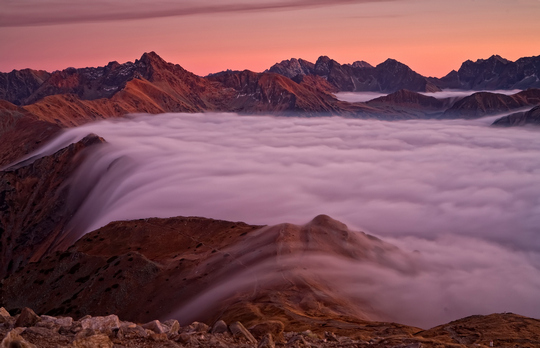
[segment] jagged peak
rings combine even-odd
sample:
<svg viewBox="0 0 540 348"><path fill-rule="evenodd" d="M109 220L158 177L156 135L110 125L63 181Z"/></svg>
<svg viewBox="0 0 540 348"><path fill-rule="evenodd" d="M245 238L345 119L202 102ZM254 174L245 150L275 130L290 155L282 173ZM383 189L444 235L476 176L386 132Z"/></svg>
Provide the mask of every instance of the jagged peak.
<svg viewBox="0 0 540 348"><path fill-rule="evenodd" d="M365 61L361 60L357 61L356 61L350 64L351 67L358 68L373 68L373 66L369 63Z"/></svg>
<svg viewBox="0 0 540 348"><path fill-rule="evenodd" d="M389 66L396 67L402 67L411 70L407 65L402 63L395 59L389 58L388 59L376 66L376 68L388 68Z"/></svg>
<svg viewBox="0 0 540 348"><path fill-rule="evenodd" d="M486 59L479 59L474 63L479 63L496 61L506 64L513 62L504 58L499 55L495 55L495 54ZM465 61L468 62L472 62L469 60Z"/></svg>
<svg viewBox="0 0 540 348"><path fill-rule="evenodd" d="M322 63L326 64L333 61L335 62L335 61L327 56L323 55L324 56L321 56L317 59L316 64L322 64Z"/></svg>
<svg viewBox="0 0 540 348"><path fill-rule="evenodd" d="M143 54L139 60L146 63L149 62L155 62L166 63L160 56L153 51L149 52L147 52L143 53Z"/></svg>

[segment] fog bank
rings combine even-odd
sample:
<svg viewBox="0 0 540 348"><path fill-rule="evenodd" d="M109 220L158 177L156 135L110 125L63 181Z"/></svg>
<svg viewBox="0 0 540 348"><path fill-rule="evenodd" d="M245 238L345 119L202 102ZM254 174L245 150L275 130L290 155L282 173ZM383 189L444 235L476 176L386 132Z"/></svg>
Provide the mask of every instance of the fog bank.
<svg viewBox="0 0 540 348"><path fill-rule="evenodd" d="M482 120L416 121L389 122L338 118L282 118L225 114L168 114L157 116L140 115L127 120L105 121L68 130L47 147L52 151L93 132L101 136L109 143L94 150L73 179L71 200L86 196L85 202L73 221L77 233L89 232L114 220L150 217L199 216L258 224L305 223L318 214L326 214L347 224L350 228L374 234L398 246L412 255L419 251L418 273L413 276L383 267L335 259L330 270L318 267L313 270L342 278L341 291L353 298L368 299L376 309L393 315L392 320L426 327L468 315L507 311L540 318L540 304L537 299L540 287L540 132L532 128L490 128Z"/></svg>
<svg viewBox="0 0 540 348"><path fill-rule="evenodd" d="M446 89L439 92L418 92L421 94L439 99L443 99L450 98L457 100L473 94L479 92L485 92L503 94L508 95L512 95L521 92L521 90L485 90L479 91ZM339 100L344 101L352 103L357 102L365 102L379 97L388 95L388 93L372 92L341 92L334 94Z"/></svg>

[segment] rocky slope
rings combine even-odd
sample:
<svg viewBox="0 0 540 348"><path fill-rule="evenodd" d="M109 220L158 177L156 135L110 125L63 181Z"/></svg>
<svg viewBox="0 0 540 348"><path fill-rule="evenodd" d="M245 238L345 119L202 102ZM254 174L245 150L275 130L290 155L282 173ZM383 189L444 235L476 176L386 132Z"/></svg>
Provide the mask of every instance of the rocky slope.
<svg viewBox="0 0 540 348"><path fill-rule="evenodd" d="M440 79L431 78L430 80L439 87L444 88L471 90L486 90L517 89L540 88L540 56L528 57L521 58L514 62L505 59L497 55L494 55L487 59L480 59L474 62L469 60L463 63L458 71L453 71L444 77Z"/></svg>
<svg viewBox="0 0 540 348"><path fill-rule="evenodd" d="M78 205L74 202L67 203L68 190L67 179L71 176L83 159L84 150L104 140L94 135L90 135L79 142L71 145L52 155L36 159L29 159L17 165L4 169L0 174L0 277L5 277L29 262L38 260L52 250L64 234L66 225L70 217L76 210Z"/></svg>
<svg viewBox="0 0 540 348"><path fill-rule="evenodd" d="M9 101L17 105L24 104L27 98L28 98L49 78L51 74L45 71L26 69L21 70L14 70L9 73L0 73L0 99L3 100Z"/></svg>
<svg viewBox="0 0 540 348"><path fill-rule="evenodd" d="M55 124L40 120L37 116L33 115L24 109L8 102L0 100L0 145L0 168L37 149L59 132L61 128Z"/></svg>
<svg viewBox="0 0 540 348"><path fill-rule="evenodd" d="M407 90L400 90L389 95L373 99L365 103L379 109L384 109L395 114L397 118L399 116L404 119L411 118L432 118L440 116L445 108L449 106L451 100L445 99L440 99Z"/></svg>
<svg viewBox="0 0 540 348"><path fill-rule="evenodd" d="M495 121L492 125L497 126L507 127L516 126L535 125L536 126L540 125L540 106L536 106L527 112L521 112L509 115L501 118Z"/></svg>
<svg viewBox="0 0 540 348"><path fill-rule="evenodd" d="M316 322L329 320L353 322L385 318L385 314L374 311L367 302L336 295L332 289L338 280L327 274L321 260L348 260L355 263L370 262L400 272L416 272L410 259L396 248L373 237L348 230L346 226L326 216L320 216L304 226L286 224L265 227L194 217L187 218L149 219L112 223L94 232L87 234L66 251L53 253L23 267L4 280L2 290L3 305L10 310L25 307L32 307L41 313L73 316L117 314L129 320L143 322L158 317L176 318L183 324L196 320L209 323L221 319L228 321L239 320L251 326L269 320L279 320L289 329L300 330L317 327Z"/></svg>
<svg viewBox="0 0 540 348"><path fill-rule="evenodd" d="M313 115L318 114L339 114L359 112L363 109L338 100L326 90L327 86L323 82L312 79L299 78L294 81L275 73L255 73L247 70L240 72L226 72L209 76L209 80L221 83L224 87L234 89L235 97L230 101L229 110L236 112L265 112L298 113L307 112Z"/></svg>
<svg viewBox="0 0 540 348"><path fill-rule="evenodd" d="M540 104L540 89L529 89L512 95L508 95L496 93L482 92L475 93L458 101L445 111L441 118L475 118L515 110L521 108Z"/></svg>

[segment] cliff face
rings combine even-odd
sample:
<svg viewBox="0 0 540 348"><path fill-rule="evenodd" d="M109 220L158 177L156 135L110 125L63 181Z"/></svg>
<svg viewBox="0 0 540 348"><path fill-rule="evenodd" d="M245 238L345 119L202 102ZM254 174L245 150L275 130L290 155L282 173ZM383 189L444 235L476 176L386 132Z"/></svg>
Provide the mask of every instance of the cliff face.
<svg viewBox="0 0 540 348"><path fill-rule="evenodd" d="M77 206L66 204L67 195L69 187L66 181L76 168L82 159L83 151L90 146L103 142L101 138L94 136L88 136L82 140L63 149L52 155L33 160L31 159L6 169L0 173L0 248L1 252L0 277L4 277L12 273L29 262L36 261L55 248L71 215L76 211Z"/></svg>

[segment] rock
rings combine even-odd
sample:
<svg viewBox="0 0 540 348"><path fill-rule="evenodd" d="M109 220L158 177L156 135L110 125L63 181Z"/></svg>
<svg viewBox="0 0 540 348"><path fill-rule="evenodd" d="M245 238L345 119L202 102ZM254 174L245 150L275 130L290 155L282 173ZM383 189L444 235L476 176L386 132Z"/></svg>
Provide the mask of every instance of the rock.
<svg viewBox="0 0 540 348"><path fill-rule="evenodd" d="M130 328L134 328L138 325L134 323L133 322L123 321L122 321L120 325L120 327Z"/></svg>
<svg viewBox="0 0 540 348"><path fill-rule="evenodd" d="M150 330L158 334L165 333L166 331L162 325L159 320L154 320L152 321L142 325L142 328Z"/></svg>
<svg viewBox="0 0 540 348"><path fill-rule="evenodd" d="M82 338L77 339L72 343L71 348L113 348L113 342L109 338L109 337L103 334L97 334L99 335L94 335Z"/></svg>
<svg viewBox="0 0 540 348"><path fill-rule="evenodd" d="M162 325L164 329L168 336L170 336L178 334L180 327L180 325L178 321L174 319L170 319L162 323Z"/></svg>
<svg viewBox="0 0 540 348"><path fill-rule="evenodd" d="M239 321L232 323L229 327L230 330L233 335L239 337L243 337L249 341L251 343L255 344L258 342L257 341L253 336Z"/></svg>
<svg viewBox="0 0 540 348"><path fill-rule="evenodd" d="M30 327L35 325L35 324L41 320L41 318L31 309L27 307L24 307L17 319L15 323L15 327Z"/></svg>
<svg viewBox="0 0 540 348"><path fill-rule="evenodd" d="M263 323L258 324L250 328L250 331L256 339L260 339L268 333L272 334L273 337L280 338L280 341L283 337L284 325L281 321L270 320Z"/></svg>
<svg viewBox="0 0 540 348"><path fill-rule="evenodd" d="M189 334L185 333L181 333L177 341L188 346L193 347L198 347L200 342L199 341L198 339Z"/></svg>
<svg viewBox="0 0 540 348"><path fill-rule="evenodd" d="M8 311L3 307L0 307L0 324L7 322L12 318Z"/></svg>
<svg viewBox="0 0 540 348"><path fill-rule="evenodd" d="M269 333L267 333L260 342L258 346L258 348L275 348L275 344L273 340L272 335Z"/></svg>
<svg viewBox="0 0 540 348"><path fill-rule="evenodd" d="M46 315L42 315L41 318L42 322L51 322L55 325L57 325L63 327L71 327L73 323L73 319L70 317L60 317L58 318Z"/></svg>
<svg viewBox="0 0 540 348"><path fill-rule="evenodd" d="M145 338L149 336L148 332L143 328L141 326L135 325L135 327L125 326L121 326L116 334L116 336L120 339L128 339L141 338Z"/></svg>
<svg viewBox="0 0 540 348"><path fill-rule="evenodd" d="M158 342L164 342L168 340L167 334L165 333L156 333L152 332L150 335L150 337L153 341Z"/></svg>
<svg viewBox="0 0 540 348"><path fill-rule="evenodd" d="M310 346L305 340L303 336L300 334L294 334L291 339L287 342L287 346L290 346L297 342L304 346Z"/></svg>
<svg viewBox="0 0 540 348"><path fill-rule="evenodd" d="M0 344L0 348L37 348L35 345L28 342L23 338L19 335L25 330L17 329L15 329L10 331L2 341Z"/></svg>
<svg viewBox="0 0 540 348"><path fill-rule="evenodd" d="M35 327L26 328L25 333L27 333L38 336L51 336L56 334L56 332L46 327L39 327L35 326Z"/></svg>
<svg viewBox="0 0 540 348"><path fill-rule="evenodd" d="M209 326L207 324L199 322L196 322L195 329L196 332L208 332L209 328Z"/></svg>
<svg viewBox="0 0 540 348"><path fill-rule="evenodd" d="M228 331L228 329L227 324L222 320L218 320L213 326L211 332L213 334L220 333L224 333Z"/></svg>
<svg viewBox="0 0 540 348"><path fill-rule="evenodd" d="M115 315L110 315L102 318L101 316L88 318L80 320L82 329L91 329L103 332L107 331L111 331L120 327L120 323L119 318Z"/></svg>
<svg viewBox="0 0 540 348"><path fill-rule="evenodd" d="M337 342L339 341L336 336L335 333L331 332L325 332L325 339L330 342Z"/></svg>

